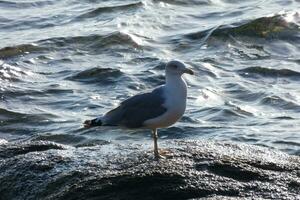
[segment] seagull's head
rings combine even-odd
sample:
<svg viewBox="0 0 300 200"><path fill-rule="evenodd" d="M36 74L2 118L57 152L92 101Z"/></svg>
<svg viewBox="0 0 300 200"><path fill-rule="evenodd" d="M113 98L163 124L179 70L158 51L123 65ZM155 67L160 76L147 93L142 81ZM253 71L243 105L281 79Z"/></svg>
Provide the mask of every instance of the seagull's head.
<svg viewBox="0 0 300 200"><path fill-rule="evenodd" d="M175 60L171 61L169 61L166 65L166 74L178 75L179 76L183 75L185 73L192 75L195 73L190 69L185 66L185 64L179 61Z"/></svg>

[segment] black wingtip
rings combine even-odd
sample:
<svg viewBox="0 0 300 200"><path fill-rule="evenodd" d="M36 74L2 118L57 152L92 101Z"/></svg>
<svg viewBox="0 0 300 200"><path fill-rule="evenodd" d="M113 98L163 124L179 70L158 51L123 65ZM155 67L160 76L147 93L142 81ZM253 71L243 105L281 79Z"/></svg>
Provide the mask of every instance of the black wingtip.
<svg viewBox="0 0 300 200"><path fill-rule="evenodd" d="M91 126L101 126L102 125L102 121L100 119L96 118L92 120L91 121Z"/></svg>

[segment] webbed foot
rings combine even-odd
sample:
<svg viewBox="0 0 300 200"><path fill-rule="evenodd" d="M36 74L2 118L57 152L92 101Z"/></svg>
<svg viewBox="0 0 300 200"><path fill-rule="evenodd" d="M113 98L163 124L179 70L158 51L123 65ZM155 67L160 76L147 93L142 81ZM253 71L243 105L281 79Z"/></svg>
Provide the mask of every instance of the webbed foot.
<svg viewBox="0 0 300 200"><path fill-rule="evenodd" d="M159 150L154 152L155 159L159 160L160 159L165 159L169 158L173 156L173 153L170 151L165 149L161 149Z"/></svg>

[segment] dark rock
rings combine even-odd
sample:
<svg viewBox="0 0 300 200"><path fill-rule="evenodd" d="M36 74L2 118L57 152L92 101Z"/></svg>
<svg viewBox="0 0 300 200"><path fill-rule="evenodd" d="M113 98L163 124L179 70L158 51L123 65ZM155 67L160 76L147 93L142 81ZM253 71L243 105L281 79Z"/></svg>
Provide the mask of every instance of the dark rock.
<svg viewBox="0 0 300 200"><path fill-rule="evenodd" d="M292 199L299 199L300 187L300 157L290 155L277 151L255 146L202 141L175 141L161 144L161 146L167 146L172 155L166 159L157 161L153 158L152 151L140 145L134 144L124 146L118 144L108 143L101 145L76 148L48 142L35 142L22 143L5 143L0 146L0 199L136 199L191 199L208 198L212 199L247 198L255 199L259 198Z"/></svg>

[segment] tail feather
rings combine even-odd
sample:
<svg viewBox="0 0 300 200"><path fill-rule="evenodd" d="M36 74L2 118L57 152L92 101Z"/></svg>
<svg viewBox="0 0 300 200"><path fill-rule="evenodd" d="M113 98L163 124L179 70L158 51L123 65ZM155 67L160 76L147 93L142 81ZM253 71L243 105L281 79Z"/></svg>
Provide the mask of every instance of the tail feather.
<svg viewBox="0 0 300 200"><path fill-rule="evenodd" d="M84 127L87 128L95 126L102 126L103 124L102 119L100 118L96 118L91 120L86 120L84 123Z"/></svg>

